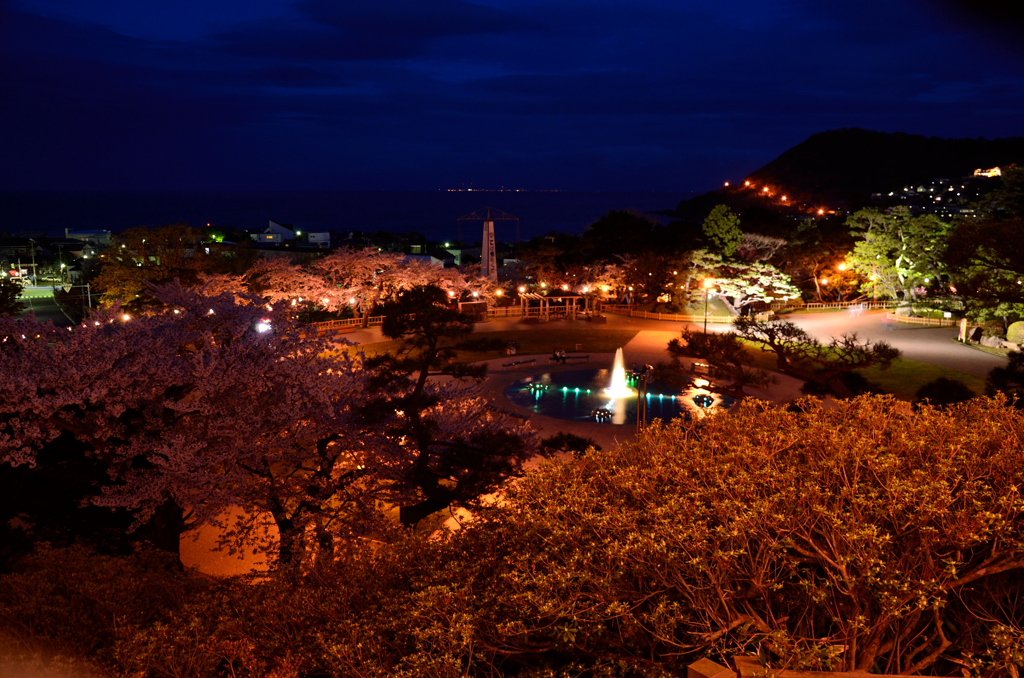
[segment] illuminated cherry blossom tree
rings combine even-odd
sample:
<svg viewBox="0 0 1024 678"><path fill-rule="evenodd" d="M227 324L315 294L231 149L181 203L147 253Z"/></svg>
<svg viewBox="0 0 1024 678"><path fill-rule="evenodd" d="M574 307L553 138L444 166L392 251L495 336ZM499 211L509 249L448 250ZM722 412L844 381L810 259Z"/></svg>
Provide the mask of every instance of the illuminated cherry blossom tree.
<svg viewBox="0 0 1024 678"><path fill-rule="evenodd" d="M33 464L41 450L73 444L75 449L102 462L112 479L94 503L133 512L138 527L158 516L177 515L168 529L180 531L203 524L220 525L226 547L265 549L282 564L298 563L315 554L329 554L337 541L365 534L385 536L394 526L385 513L418 492L408 481L418 453L405 444L389 420L399 413L385 414L369 425L354 409L365 401L367 373L358 357L327 357L325 344L296 323L286 304L268 305L262 296L248 295L241 304L231 292L209 296L175 285L149 290L164 311L134 318L111 306L71 330L17 318L0 317L0 464ZM483 431L506 432L506 418L487 412L471 385L431 383L423 391L436 395L430 406L438 442ZM223 521L226 509L242 508L242 515L229 525ZM453 467L477 464L475 459L448 460Z"/></svg>

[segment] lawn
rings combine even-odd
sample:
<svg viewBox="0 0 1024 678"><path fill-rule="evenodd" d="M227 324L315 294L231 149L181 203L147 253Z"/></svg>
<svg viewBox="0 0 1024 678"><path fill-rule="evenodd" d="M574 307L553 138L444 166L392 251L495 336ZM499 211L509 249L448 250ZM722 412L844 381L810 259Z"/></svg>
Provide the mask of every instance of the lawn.
<svg viewBox="0 0 1024 678"><path fill-rule="evenodd" d="M460 351L457 358L458 362L473 362L506 356L506 345L514 341L517 345L517 355L542 354L551 354L555 348L561 348L570 353L575 352L578 344L582 353L614 353L616 349L625 345L637 334L638 330L560 329L527 329L498 332L480 332L469 335L471 340L484 340L493 338L501 341L501 348L483 351ZM352 351L360 349L368 356L378 355L384 352L393 351L401 344L397 341L385 341L361 346L347 350Z"/></svg>
<svg viewBox="0 0 1024 678"><path fill-rule="evenodd" d="M500 332L482 332L471 335L471 340L497 338L503 347L513 340L518 344L518 355L549 354L557 347L572 353L579 343L583 353L612 353L627 343L637 334L635 330L564 329L525 329ZM918 388L940 377L959 380L980 395L984 390L985 378L960 371L911 360L897 359L887 371L875 367L859 371L865 378L902 400L913 400ZM753 343L747 342L753 366L771 371L777 370L774 354L761 351ZM471 362L507 356L504 348L482 351L459 351L457 361ZM346 349L350 351L363 350L368 357L397 349L399 342L386 341Z"/></svg>
<svg viewBox="0 0 1024 678"><path fill-rule="evenodd" d="M913 360L896 359L887 370L874 367L858 371L868 380L874 383L884 391L902 400L913 400L920 387L940 377L961 381L979 395L984 392L985 378L976 375ZM745 342L755 367L772 371L776 370L776 361L774 353L764 352L758 349L753 342Z"/></svg>
<svg viewBox="0 0 1024 678"><path fill-rule="evenodd" d="M961 381L979 396L984 392L985 378L956 370L911 360L896 359L887 371L876 367L860 370L861 374L868 380L877 384L885 391L905 400L912 400L920 387L940 377Z"/></svg>

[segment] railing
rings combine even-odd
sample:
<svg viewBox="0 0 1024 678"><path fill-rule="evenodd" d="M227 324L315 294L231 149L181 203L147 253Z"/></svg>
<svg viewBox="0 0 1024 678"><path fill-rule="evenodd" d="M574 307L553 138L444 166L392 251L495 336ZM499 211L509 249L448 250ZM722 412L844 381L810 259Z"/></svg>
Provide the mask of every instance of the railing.
<svg viewBox="0 0 1024 678"><path fill-rule="evenodd" d="M769 305L772 310L805 309L811 310L818 309L847 309L853 307L857 307L865 309L878 309L893 308L898 306L899 302L892 300L887 300L883 301L830 302L817 302L794 304L787 302L774 302Z"/></svg>
<svg viewBox="0 0 1024 678"><path fill-rule="evenodd" d="M884 322L895 322L908 324L929 326L948 327L956 325L957 321L951 318L932 318L914 317L890 313L886 312Z"/></svg>
<svg viewBox="0 0 1024 678"><path fill-rule="evenodd" d="M350 319L335 320L311 323L311 326L315 327L320 335L325 332L336 331L342 329L362 326L363 322L363 318L348 318ZM383 324L384 316L371 316L368 320L369 326L379 325Z"/></svg>
<svg viewBox="0 0 1024 678"><path fill-rule="evenodd" d="M523 307L518 305L513 306L488 308L487 317L492 318L522 317L523 313Z"/></svg>
<svg viewBox="0 0 1024 678"><path fill-rule="evenodd" d="M638 318L680 322L701 323L705 321L705 315L655 313L637 310L627 305L614 305L606 304L601 307L603 312ZM707 315L706 322L713 324L732 324L734 316Z"/></svg>
<svg viewBox="0 0 1024 678"><path fill-rule="evenodd" d="M311 326L315 327L319 334L362 326L364 320L360 317L311 323ZM522 316L523 311L521 306L510 306L506 307L498 307L488 309L487 314L487 318L497 318L518 317ZM371 316L368 320L368 326L377 326L383 324L384 316Z"/></svg>

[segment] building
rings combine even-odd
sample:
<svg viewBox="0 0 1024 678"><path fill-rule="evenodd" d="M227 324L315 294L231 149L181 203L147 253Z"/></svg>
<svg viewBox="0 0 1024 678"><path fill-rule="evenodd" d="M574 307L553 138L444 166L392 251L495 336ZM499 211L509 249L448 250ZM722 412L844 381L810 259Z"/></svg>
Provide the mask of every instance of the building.
<svg viewBox="0 0 1024 678"><path fill-rule="evenodd" d="M65 228L65 238L73 240L77 240L95 246L106 247L110 245L111 237L111 231L107 230L89 230L75 231Z"/></svg>

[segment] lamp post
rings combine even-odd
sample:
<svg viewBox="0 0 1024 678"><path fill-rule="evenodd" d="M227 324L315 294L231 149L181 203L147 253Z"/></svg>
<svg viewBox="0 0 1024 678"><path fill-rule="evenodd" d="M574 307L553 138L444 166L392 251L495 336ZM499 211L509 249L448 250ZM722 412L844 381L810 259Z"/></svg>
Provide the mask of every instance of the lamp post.
<svg viewBox="0 0 1024 678"><path fill-rule="evenodd" d="M639 435L647 426L648 412L647 394L648 382L653 370L652 365L645 365L638 375L637 388L638 392L636 430Z"/></svg>
<svg viewBox="0 0 1024 678"><path fill-rule="evenodd" d="M704 333L706 336L707 330L708 302L708 295L711 287L713 283L709 280L705 280L703 284L705 291L705 298L704 321Z"/></svg>

